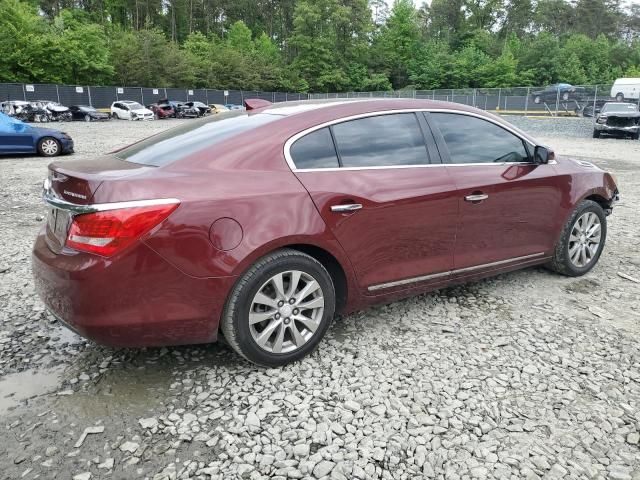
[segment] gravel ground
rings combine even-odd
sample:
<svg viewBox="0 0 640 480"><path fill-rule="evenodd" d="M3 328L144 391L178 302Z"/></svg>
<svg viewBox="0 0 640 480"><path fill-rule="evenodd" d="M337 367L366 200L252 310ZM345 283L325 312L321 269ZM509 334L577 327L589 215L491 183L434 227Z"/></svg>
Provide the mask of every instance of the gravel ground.
<svg viewBox="0 0 640 480"><path fill-rule="evenodd" d="M635 206L640 203L640 141L592 139L589 119L530 119L508 118L560 152L587 158L617 174L623 199L610 218L608 244L598 266L584 278L569 279L535 268L425 295L337 319L317 351L307 359L281 369L264 370L245 363L224 344L156 349L110 349L87 342L61 327L44 309L34 292L30 271L30 251L34 236L43 223L44 209L38 197L48 161L34 157L1 159L0 230L0 418L0 478L226 479L293 478L370 479L475 478L548 478L640 480L640 327L640 285L620 274L640 279L640 227ZM179 121L137 123L113 122L106 124L64 124L77 143L76 159L109 150L173 125Z"/></svg>

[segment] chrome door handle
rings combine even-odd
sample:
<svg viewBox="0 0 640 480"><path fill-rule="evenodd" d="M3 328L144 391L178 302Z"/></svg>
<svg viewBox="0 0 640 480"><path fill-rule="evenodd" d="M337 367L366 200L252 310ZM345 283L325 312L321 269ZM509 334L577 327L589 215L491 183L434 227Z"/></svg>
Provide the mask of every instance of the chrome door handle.
<svg viewBox="0 0 640 480"><path fill-rule="evenodd" d="M488 199L488 195L486 194L474 194L466 196L465 197L465 201L472 202L476 202Z"/></svg>
<svg viewBox="0 0 640 480"><path fill-rule="evenodd" d="M342 213L355 211L363 208L362 204L343 204L341 205L335 205L331 206L331 211L333 212Z"/></svg>

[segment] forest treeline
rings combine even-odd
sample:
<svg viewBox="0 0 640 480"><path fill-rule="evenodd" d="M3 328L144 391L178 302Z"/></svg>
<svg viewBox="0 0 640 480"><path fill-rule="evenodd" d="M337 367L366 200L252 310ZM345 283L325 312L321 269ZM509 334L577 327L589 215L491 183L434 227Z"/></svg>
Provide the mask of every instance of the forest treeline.
<svg viewBox="0 0 640 480"><path fill-rule="evenodd" d="M640 5L625 7L617 0L436 0L417 6L410 0L396 0L390 8L384 0L0 0L0 82L22 82L133 86L178 87L315 92L369 91L408 88L419 89L542 85L558 81L579 84L603 84L622 76L640 76Z"/></svg>

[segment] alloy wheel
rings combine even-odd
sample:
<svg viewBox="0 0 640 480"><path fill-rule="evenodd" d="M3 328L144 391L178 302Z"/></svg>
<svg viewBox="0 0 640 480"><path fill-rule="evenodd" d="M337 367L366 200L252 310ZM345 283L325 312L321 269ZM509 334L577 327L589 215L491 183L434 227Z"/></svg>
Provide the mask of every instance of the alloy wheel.
<svg viewBox="0 0 640 480"><path fill-rule="evenodd" d="M307 273L297 270L292 270L279 273L273 276L263 284L255 295L250 306L248 322L253 340L262 349L268 352L278 354L292 352L302 347L312 338L322 321L325 303L324 294L317 280Z"/></svg>
<svg viewBox="0 0 640 480"><path fill-rule="evenodd" d="M573 226L570 234L568 247L570 260L575 267L583 268L587 266L593 261L597 254L601 241L601 222L598 216L593 212L586 212L577 219Z"/></svg>
<svg viewBox="0 0 640 480"><path fill-rule="evenodd" d="M43 153L49 156L51 156L57 154L58 150L58 144L55 140L51 139L47 139L42 142L41 147Z"/></svg>

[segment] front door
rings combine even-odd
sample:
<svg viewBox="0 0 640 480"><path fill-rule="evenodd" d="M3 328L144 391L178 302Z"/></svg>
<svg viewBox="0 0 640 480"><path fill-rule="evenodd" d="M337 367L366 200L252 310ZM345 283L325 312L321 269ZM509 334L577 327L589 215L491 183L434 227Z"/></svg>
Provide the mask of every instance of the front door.
<svg viewBox="0 0 640 480"><path fill-rule="evenodd" d="M369 295L445 281L452 266L458 208L455 188L445 167L439 163L436 150L431 151L432 163L425 142L425 135L431 135L424 119L411 112L377 115L342 122L315 131L297 140L291 147L290 154L296 165L295 173L307 189L325 221L349 257L361 288Z"/></svg>
<svg viewBox="0 0 640 480"><path fill-rule="evenodd" d="M466 114L431 112L428 116L448 165L448 169L457 188L460 207L459 224L454 257L454 269L458 270L505 261L522 262L550 255L554 245L556 231L564 179L558 178L552 164L533 164L532 159L533 147L520 137L493 122Z"/></svg>

